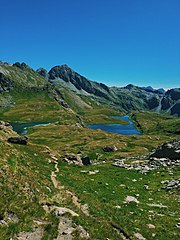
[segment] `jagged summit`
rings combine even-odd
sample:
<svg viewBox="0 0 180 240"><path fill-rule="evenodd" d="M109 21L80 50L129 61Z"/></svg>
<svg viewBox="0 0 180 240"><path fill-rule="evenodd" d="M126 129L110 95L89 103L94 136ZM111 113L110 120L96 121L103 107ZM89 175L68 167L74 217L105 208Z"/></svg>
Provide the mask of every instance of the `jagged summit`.
<svg viewBox="0 0 180 240"><path fill-rule="evenodd" d="M163 94L166 92L163 88L155 89L153 87L149 86L145 87L143 87L141 88L148 92L152 92L156 93Z"/></svg>
<svg viewBox="0 0 180 240"><path fill-rule="evenodd" d="M43 68L39 68L35 71L42 76L47 79L49 78L49 75L47 70Z"/></svg>
<svg viewBox="0 0 180 240"><path fill-rule="evenodd" d="M25 63L24 62L20 63L21 62L17 62L12 65L15 66L23 70L26 69L33 69Z"/></svg>

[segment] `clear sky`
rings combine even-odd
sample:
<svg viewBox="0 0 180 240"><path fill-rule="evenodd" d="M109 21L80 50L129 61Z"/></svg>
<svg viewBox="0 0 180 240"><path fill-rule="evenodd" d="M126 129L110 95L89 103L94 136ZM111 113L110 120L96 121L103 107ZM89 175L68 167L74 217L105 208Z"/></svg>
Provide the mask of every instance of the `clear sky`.
<svg viewBox="0 0 180 240"><path fill-rule="evenodd" d="M47 70L56 65L67 64L72 68L89 79L104 83L110 86L123 86L130 83L141 86L145 86L150 85L156 88L161 87L167 88L180 87L180 0L0 0L0 59L4 61L13 62L19 61L25 62L33 68L45 67Z"/></svg>

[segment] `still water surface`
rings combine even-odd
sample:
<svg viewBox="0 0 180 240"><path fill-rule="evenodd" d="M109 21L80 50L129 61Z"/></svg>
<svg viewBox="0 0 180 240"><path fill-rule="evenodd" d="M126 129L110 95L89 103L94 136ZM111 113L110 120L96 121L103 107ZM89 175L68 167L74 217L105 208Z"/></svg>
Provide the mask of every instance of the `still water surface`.
<svg viewBox="0 0 180 240"><path fill-rule="evenodd" d="M125 135L141 135L141 134L136 128L134 125L134 124L129 118L129 116L114 116L111 118L118 118L126 121L130 124L98 124L88 125L87 128L94 129L99 129L108 132L120 134Z"/></svg>

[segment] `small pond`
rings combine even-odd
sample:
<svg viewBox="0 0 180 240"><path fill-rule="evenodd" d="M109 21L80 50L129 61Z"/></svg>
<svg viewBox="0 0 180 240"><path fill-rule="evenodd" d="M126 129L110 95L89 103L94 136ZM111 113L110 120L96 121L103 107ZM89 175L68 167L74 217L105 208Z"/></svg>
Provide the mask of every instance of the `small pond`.
<svg viewBox="0 0 180 240"><path fill-rule="evenodd" d="M118 118L126 121L130 124L98 124L88 125L87 128L94 129L99 129L108 132L120 134L125 135L141 135L141 134L136 128L134 125L134 124L129 118L129 116L114 116L111 118Z"/></svg>
<svg viewBox="0 0 180 240"><path fill-rule="evenodd" d="M13 130L19 134L27 134L28 130L27 129L28 127L39 126L46 126L50 124L51 123L37 122L28 122L26 123L11 123L11 125L13 128Z"/></svg>

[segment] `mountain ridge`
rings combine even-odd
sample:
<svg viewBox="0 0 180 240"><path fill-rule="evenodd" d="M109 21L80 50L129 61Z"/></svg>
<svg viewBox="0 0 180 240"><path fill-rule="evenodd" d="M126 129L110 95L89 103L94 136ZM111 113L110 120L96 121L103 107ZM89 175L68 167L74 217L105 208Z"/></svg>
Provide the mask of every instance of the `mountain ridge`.
<svg viewBox="0 0 180 240"><path fill-rule="evenodd" d="M98 98L101 97L100 102L105 102L107 101L110 106L115 107L119 107L120 110L130 111L143 109L148 110L153 110L153 111L166 113L172 115L180 116L179 106L180 92L178 88L171 91L169 89L167 92L162 88L158 89L154 89L150 86L146 87L141 87L130 84L124 87L109 87L105 84L92 81L88 79L71 69L66 63L62 65L53 67L49 72L40 72L38 69L37 72L43 76L45 75L48 80L55 85L59 84L63 84L72 90L76 91L79 95L92 95ZM138 99L139 97L142 101ZM176 97L173 96L176 95ZM102 100L105 99L105 101Z"/></svg>
<svg viewBox="0 0 180 240"><path fill-rule="evenodd" d="M45 68L40 68L35 71L25 63L21 63L17 62L13 64L6 63L1 61L0 64L0 86L1 92L6 91L12 91L13 88L25 89L29 89L37 91L41 89L47 90L52 88L56 89L56 100L57 98L57 92L59 92L59 101L65 106L69 105L66 98L62 99L61 91L69 91L69 99L76 95L82 103L84 96L87 96L98 104L104 104L111 108L127 113L133 111L152 111L176 116L180 117L180 88L171 89L165 92L164 89L154 89L150 86L146 87L141 87L130 84L124 87L109 87L103 83L99 83L95 81L92 81L81 75L72 69L66 64L59 66L54 66L48 72Z"/></svg>

